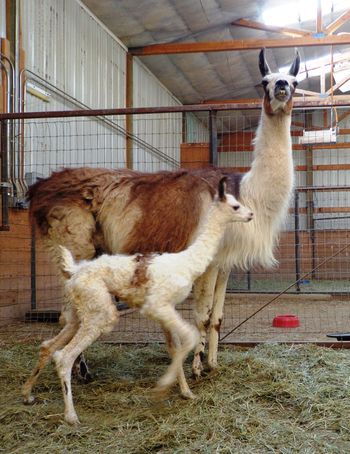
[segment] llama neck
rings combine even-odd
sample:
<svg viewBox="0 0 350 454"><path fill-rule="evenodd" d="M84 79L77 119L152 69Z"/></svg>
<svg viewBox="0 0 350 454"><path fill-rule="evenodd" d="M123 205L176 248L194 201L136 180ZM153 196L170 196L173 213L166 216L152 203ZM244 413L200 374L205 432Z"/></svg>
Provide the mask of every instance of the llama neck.
<svg viewBox="0 0 350 454"><path fill-rule="evenodd" d="M189 269L192 275L193 280L202 275L212 261L218 251L219 245L223 237L227 224L225 217L218 206L212 205L208 213L208 216L203 226L199 235L196 239L194 243L181 253L183 259L183 262Z"/></svg>
<svg viewBox="0 0 350 454"><path fill-rule="evenodd" d="M293 167L291 135L290 136L291 117L290 113L281 112L273 115L267 114L263 108L254 144L254 159L251 168L242 183L242 195L243 199L247 198L252 201L257 201L255 209L261 204L275 212L279 210L289 199L293 185L294 174Z"/></svg>

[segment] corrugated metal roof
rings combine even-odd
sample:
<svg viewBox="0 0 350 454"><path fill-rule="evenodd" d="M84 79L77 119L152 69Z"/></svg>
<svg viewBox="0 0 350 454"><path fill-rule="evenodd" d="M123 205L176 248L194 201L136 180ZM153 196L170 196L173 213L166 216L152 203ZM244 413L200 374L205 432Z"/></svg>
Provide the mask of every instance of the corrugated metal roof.
<svg viewBox="0 0 350 454"><path fill-rule="evenodd" d="M281 1L269 0L265 2L254 0L83 0L84 4L129 48L162 43L207 41L223 41L235 39L270 38L280 38L279 34L249 29L230 25L233 21L242 18L258 20L263 10L272 6L281 5ZM261 95L259 89L260 75L257 62L258 50L244 51L170 55L141 57L142 61L169 90L184 104L195 103L211 99L228 99L253 98ZM290 49L274 49L267 52L268 61L272 70L290 64L294 52ZM330 46L324 47L300 48L302 60L330 55ZM318 91L319 84L317 80L308 79L301 83L300 88ZM337 12L322 18L325 24L332 22L341 12ZM315 30L315 21L294 26ZM338 31L349 32L350 28L348 24L344 24ZM349 51L343 46L334 46L334 50ZM285 15L289 14L288 2L286 6Z"/></svg>

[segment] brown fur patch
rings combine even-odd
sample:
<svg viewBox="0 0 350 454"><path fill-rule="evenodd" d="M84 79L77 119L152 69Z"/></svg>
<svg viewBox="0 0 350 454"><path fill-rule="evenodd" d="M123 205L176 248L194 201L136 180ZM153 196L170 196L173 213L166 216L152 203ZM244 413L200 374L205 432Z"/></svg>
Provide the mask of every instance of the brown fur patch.
<svg viewBox="0 0 350 454"><path fill-rule="evenodd" d="M132 277L131 286L133 288L137 288L142 287L147 283L149 279L147 275L148 266L151 260L152 256L150 255L146 255L138 254L135 258L136 266L133 278Z"/></svg>
<svg viewBox="0 0 350 454"><path fill-rule="evenodd" d="M266 114L269 115L274 115L274 112L272 108L269 96L266 94L264 95L263 104L263 108Z"/></svg>
<svg viewBox="0 0 350 454"><path fill-rule="evenodd" d="M287 114L291 114L293 107L293 99L292 96L286 104L284 108L284 112Z"/></svg>
<svg viewBox="0 0 350 454"><path fill-rule="evenodd" d="M198 225L202 214L203 204L203 195L207 194L208 198L213 198L214 192L210 185L202 179L187 172L181 171L179 172L162 172L155 174L144 175L130 179L130 198L128 204L130 208L134 205L141 210L141 216L137 221L123 248L123 253L176 252L183 250L189 243L190 239Z"/></svg>

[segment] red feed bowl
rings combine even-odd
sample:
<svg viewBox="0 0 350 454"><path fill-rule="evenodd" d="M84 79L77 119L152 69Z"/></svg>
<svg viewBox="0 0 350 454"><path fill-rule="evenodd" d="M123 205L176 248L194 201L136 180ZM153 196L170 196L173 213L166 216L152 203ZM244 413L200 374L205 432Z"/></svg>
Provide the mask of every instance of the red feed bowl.
<svg viewBox="0 0 350 454"><path fill-rule="evenodd" d="M289 314L285 315L278 315L273 319L273 323L272 325L273 327L284 328L293 328L298 327L300 326L300 322L298 317L294 315L290 315Z"/></svg>

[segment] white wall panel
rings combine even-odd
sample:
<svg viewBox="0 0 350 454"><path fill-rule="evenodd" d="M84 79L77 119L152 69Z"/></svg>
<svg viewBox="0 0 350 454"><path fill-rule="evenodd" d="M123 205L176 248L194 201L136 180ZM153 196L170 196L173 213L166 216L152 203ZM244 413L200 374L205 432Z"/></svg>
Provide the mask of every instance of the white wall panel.
<svg viewBox="0 0 350 454"><path fill-rule="evenodd" d="M63 110L76 109L85 106L89 108L116 108L125 106L125 85L126 51L124 46L114 37L78 2L70 0L26 0L21 2L23 44L26 54L27 77L51 95L47 103L27 93L25 110L30 111ZM83 165L125 167L125 121L124 117L107 118L103 121L91 118L85 119L58 119L27 122L25 133L25 173L36 172L46 176L58 167Z"/></svg>
<svg viewBox="0 0 350 454"><path fill-rule="evenodd" d="M144 146L140 143L134 143L134 168L140 170L152 171L178 168L180 165L180 145L182 141L182 113L170 113L165 114L135 115L133 123L133 134L149 146ZM174 106L181 104L154 76L142 63L139 59L135 58L133 66L134 106L139 107Z"/></svg>

